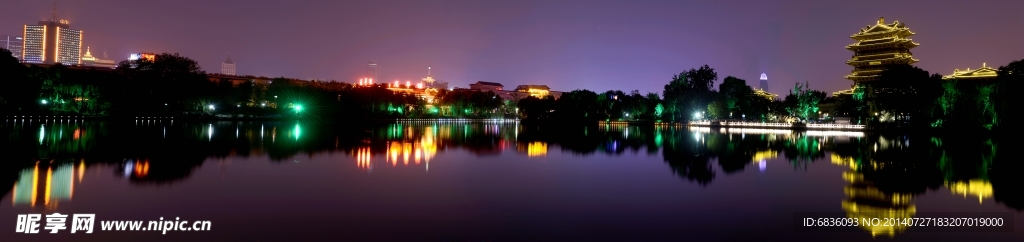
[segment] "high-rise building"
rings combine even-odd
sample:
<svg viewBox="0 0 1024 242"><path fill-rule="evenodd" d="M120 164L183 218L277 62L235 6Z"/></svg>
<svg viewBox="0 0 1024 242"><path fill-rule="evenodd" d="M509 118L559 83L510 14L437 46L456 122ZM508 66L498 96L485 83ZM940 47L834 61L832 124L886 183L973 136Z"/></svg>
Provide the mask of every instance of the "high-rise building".
<svg viewBox="0 0 1024 242"><path fill-rule="evenodd" d="M20 61L22 57L23 36L0 35L0 47L9 50L12 54L12 55Z"/></svg>
<svg viewBox="0 0 1024 242"><path fill-rule="evenodd" d="M886 68L895 65L912 64L920 61L913 58L910 49L920 45L909 38L915 34L897 20L890 24L885 23L884 18L880 18L874 26L869 25L850 37L858 42L845 47L854 53L853 58L845 63L855 68L851 74L844 77L858 84L864 82L877 80L881 72Z"/></svg>
<svg viewBox="0 0 1024 242"><path fill-rule="evenodd" d="M379 66L377 65L375 61L370 61L367 67L365 75L365 78L371 78L371 81L376 82L382 82L379 75Z"/></svg>
<svg viewBox="0 0 1024 242"><path fill-rule="evenodd" d="M762 73L760 77L760 79L759 88L763 91L768 92L768 79L766 75L766 73Z"/></svg>
<svg viewBox="0 0 1024 242"><path fill-rule="evenodd" d="M56 17L56 8L54 8L53 14L53 18L47 21L39 21L37 25L24 25L24 36L22 60L28 63L50 64L59 63L66 65L77 65L81 64L81 54L82 31L70 28L69 21L62 19L58 20Z"/></svg>
<svg viewBox="0 0 1024 242"><path fill-rule="evenodd" d="M230 57L228 57L222 64L222 66L221 73L225 75L236 75L236 67Z"/></svg>

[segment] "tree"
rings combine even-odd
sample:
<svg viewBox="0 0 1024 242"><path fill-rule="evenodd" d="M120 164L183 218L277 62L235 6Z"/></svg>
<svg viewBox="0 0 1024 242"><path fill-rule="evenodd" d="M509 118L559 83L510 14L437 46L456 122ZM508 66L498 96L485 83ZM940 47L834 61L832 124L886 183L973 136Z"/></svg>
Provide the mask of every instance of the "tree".
<svg viewBox="0 0 1024 242"><path fill-rule="evenodd" d="M810 120L817 116L818 106L819 102L824 99L824 93L822 92L809 89L809 85L806 81L803 85L796 83L794 87L787 96L784 102L790 115L801 119L805 121Z"/></svg>
<svg viewBox="0 0 1024 242"><path fill-rule="evenodd" d="M751 99L759 97L753 97L753 89L746 84L745 80L744 80L730 76L725 78L719 87L719 92L725 105L725 110L729 113L728 118L735 118L750 111L751 107Z"/></svg>
<svg viewBox="0 0 1024 242"><path fill-rule="evenodd" d="M706 65L696 69L691 69L674 76L672 81L666 85L663 94L667 108L673 121L687 120L687 117L694 117L693 114L705 111L708 104L712 101L714 93L712 87L717 78L717 74L713 69Z"/></svg>

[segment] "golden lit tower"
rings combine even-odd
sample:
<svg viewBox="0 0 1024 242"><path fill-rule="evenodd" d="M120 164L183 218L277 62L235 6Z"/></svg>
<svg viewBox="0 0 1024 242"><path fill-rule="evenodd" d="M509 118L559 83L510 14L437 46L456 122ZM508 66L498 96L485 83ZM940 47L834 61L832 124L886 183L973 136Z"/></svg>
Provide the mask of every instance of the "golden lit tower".
<svg viewBox="0 0 1024 242"><path fill-rule="evenodd" d="M869 25L850 37L858 42L845 47L854 53L853 58L845 63L854 67L852 73L844 77L857 83L876 80L881 72L888 66L903 64L912 64L919 61L913 58L910 49L920 45L908 37L915 35L902 23L895 21L890 24L885 23L884 18L880 18L874 26Z"/></svg>

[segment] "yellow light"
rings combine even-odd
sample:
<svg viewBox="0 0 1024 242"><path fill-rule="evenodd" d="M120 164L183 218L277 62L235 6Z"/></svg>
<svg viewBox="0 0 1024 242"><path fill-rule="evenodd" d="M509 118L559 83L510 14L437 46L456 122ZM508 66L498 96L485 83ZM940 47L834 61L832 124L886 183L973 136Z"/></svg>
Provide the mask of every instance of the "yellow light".
<svg viewBox="0 0 1024 242"><path fill-rule="evenodd" d="M38 176L39 172L39 168L38 161L33 172L32 188L31 197L31 203L33 207L36 203L37 197L38 180L39 178Z"/></svg>
<svg viewBox="0 0 1024 242"><path fill-rule="evenodd" d="M45 189L44 205L48 205L50 200L51 193L52 173L52 167L48 167L48 169L46 179L47 179Z"/></svg>
<svg viewBox="0 0 1024 242"><path fill-rule="evenodd" d="M43 25L43 30L42 41L43 39L42 48L42 52L41 50L42 57L42 61L45 62L46 60L46 31L47 33L46 25Z"/></svg>
<svg viewBox="0 0 1024 242"><path fill-rule="evenodd" d="M25 39L23 39L22 45L21 56L21 60L24 61L25 59L25 50L27 49L25 43L27 40L27 25L24 25L23 32L23 37L26 37Z"/></svg>
<svg viewBox="0 0 1024 242"><path fill-rule="evenodd" d="M60 28L59 25L56 29L55 38L55 57L54 61L56 62L60 62L61 61L60 54L60 48L61 50L60 43Z"/></svg>
<svg viewBox="0 0 1024 242"><path fill-rule="evenodd" d="M528 157L537 157L546 156L547 150L547 143L543 142L532 142L527 145L527 151Z"/></svg>
<svg viewBox="0 0 1024 242"><path fill-rule="evenodd" d="M79 41L78 46L78 53L76 56L77 62L80 66L81 62L81 58L80 60L81 53L80 49L82 38L83 40L84 31L78 31L79 35L78 37Z"/></svg>

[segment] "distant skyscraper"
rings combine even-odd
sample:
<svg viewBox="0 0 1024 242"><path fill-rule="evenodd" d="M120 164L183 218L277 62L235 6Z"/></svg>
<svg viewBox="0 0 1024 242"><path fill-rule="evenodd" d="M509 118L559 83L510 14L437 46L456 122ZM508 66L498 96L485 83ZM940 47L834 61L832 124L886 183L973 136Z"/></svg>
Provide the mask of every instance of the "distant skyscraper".
<svg viewBox="0 0 1024 242"><path fill-rule="evenodd" d="M11 51L13 56L16 57L20 62L22 55L23 37L21 36L0 35L0 47Z"/></svg>
<svg viewBox="0 0 1024 242"><path fill-rule="evenodd" d="M47 21L39 21L37 25L24 25L24 36L22 60L28 63L36 63L47 64L60 63L66 65L77 65L81 64L81 54L82 31L71 29L68 20L58 20L56 16L56 9L54 6L53 17Z"/></svg>
<svg viewBox="0 0 1024 242"><path fill-rule="evenodd" d="M379 77L379 67L376 63L375 61L370 61L370 62L367 67L366 72L365 74L366 78L372 78L373 83L374 82L382 82Z"/></svg>
<svg viewBox="0 0 1024 242"><path fill-rule="evenodd" d="M236 75L236 66L233 62L229 56L223 64L222 62L222 66L221 73L227 75Z"/></svg>
<svg viewBox="0 0 1024 242"><path fill-rule="evenodd" d="M760 81L759 88L766 92L768 92L768 81L767 77L765 73L762 73L760 77Z"/></svg>

